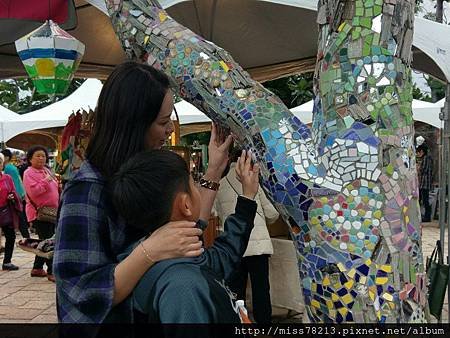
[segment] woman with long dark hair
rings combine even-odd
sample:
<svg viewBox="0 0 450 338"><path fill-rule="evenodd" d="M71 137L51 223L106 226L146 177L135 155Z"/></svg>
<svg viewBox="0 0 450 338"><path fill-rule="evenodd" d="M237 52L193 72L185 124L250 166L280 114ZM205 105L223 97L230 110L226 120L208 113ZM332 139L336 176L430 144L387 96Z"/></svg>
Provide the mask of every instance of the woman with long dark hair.
<svg viewBox="0 0 450 338"><path fill-rule="evenodd" d="M59 221L57 229L54 262L54 268L57 285L58 315L60 322L133 322L132 306L129 295L145 272L156 262L168 258L198 256L202 251L199 237L202 232L191 222L170 222L154 232L124 260L118 263L117 257L127 246L148 234L127 229L125 220L120 218L112 203L108 182L124 162L141 151L161 148L173 131L171 116L173 109L173 100L167 76L154 68L133 62L127 62L116 67L105 83L100 95L94 119L93 132L86 154L87 159L72 180L68 182L62 195ZM208 219L216 192L210 188L218 182L227 162L227 155L231 137L222 142L216 138L215 128L213 128L209 150L210 164L204 180L206 188L202 188L202 205L201 218Z"/></svg>

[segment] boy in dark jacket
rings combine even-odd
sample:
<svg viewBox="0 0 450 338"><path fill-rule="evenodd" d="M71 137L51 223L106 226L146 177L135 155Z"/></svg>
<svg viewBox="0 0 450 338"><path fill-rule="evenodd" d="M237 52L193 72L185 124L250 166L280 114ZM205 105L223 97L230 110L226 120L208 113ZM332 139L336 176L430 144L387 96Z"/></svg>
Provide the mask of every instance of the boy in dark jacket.
<svg viewBox="0 0 450 338"><path fill-rule="evenodd" d="M236 170L243 186L243 195L239 197L234 214L229 216L225 223L225 233L216 239L214 245L198 257L165 260L157 263L148 270L136 287L132 295L135 310L138 316L148 322L159 323L240 323L238 309L232 294L224 282L233 273L246 249L252 228L257 206L254 198L258 190L258 181L259 167L251 165L251 154L243 152ZM157 150L138 154L123 165L111 182L111 187L114 205L129 225L129 235L138 241L119 259L124 259L133 248L140 244L139 239L150 234L169 221L197 221L200 227L206 222L199 221L200 207L200 194L190 174L186 162L174 152Z"/></svg>

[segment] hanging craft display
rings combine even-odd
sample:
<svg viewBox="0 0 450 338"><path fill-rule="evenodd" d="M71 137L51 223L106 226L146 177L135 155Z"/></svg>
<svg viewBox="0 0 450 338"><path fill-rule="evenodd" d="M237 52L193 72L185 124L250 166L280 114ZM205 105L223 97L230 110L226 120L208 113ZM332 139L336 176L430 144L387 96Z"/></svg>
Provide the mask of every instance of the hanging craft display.
<svg viewBox="0 0 450 338"><path fill-rule="evenodd" d="M65 94L84 54L85 48L84 44L79 41L62 29L50 19L41 26L32 32L19 39L15 42L17 52L25 67L26 71L32 80L38 93L50 95L61 95Z"/></svg>
<svg viewBox="0 0 450 338"><path fill-rule="evenodd" d="M86 111L81 109L70 116L68 122L64 128L60 142L59 141L57 164L57 171L61 176L63 182L67 181L72 178L74 174L78 171L82 163L85 159L85 152L91 135L93 111L92 110Z"/></svg>

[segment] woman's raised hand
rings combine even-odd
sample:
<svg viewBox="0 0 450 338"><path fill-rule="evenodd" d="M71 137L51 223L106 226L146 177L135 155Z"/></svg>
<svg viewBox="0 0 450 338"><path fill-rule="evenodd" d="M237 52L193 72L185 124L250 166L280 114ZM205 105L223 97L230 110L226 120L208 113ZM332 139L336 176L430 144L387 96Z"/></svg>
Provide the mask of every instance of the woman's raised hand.
<svg viewBox="0 0 450 338"><path fill-rule="evenodd" d="M199 256L203 252L202 243L199 239L202 233L202 230L196 227L194 222L182 221L176 221L174 222L170 222L159 228L151 234L151 236L144 241L143 244L151 259L156 262L164 259Z"/></svg>
<svg viewBox="0 0 450 338"><path fill-rule="evenodd" d="M259 185L259 164L252 164L252 152L243 150L242 153L237 162L236 169L236 174L238 179L242 185L243 196L244 196L250 199L254 199L258 191Z"/></svg>
<svg viewBox="0 0 450 338"><path fill-rule="evenodd" d="M226 135L219 135L217 126L213 123L212 125L210 142L209 143L208 150L209 162L207 171L205 177L210 180L218 182L221 178L222 174L224 171L228 163L228 156L229 148L233 140L232 135L224 136Z"/></svg>

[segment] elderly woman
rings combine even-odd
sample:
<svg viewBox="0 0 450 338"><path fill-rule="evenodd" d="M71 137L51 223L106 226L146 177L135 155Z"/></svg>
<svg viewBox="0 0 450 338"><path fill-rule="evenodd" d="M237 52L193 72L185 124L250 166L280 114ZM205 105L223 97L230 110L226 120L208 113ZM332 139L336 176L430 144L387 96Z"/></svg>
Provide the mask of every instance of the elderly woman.
<svg viewBox="0 0 450 338"><path fill-rule="evenodd" d="M46 149L42 146L36 146L29 149L27 153L27 159L31 166L25 172L23 181L26 193L26 213L28 221L36 229L39 239L47 239L53 236L55 231L55 222L39 219L39 209L46 207L57 209L59 201L59 196L58 183L54 175L46 165L48 160L48 154ZM31 274L32 277L47 277L49 281L55 282L52 270L52 261L41 257L36 256ZM43 270L44 262L47 266L47 271Z"/></svg>
<svg viewBox="0 0 450 338"><path fill-rule="evenodd" d="M15 238L16 238L15 231L18 227L18 214L21 210L21 205L20 200L16 192L12 178L8 175L3 173L4 157L0 152L0 229L4 232L6 241L5 244L5 251L2 270L18 270L19 268L15 265L11 263L11 260L14 248Z"/></svg>

